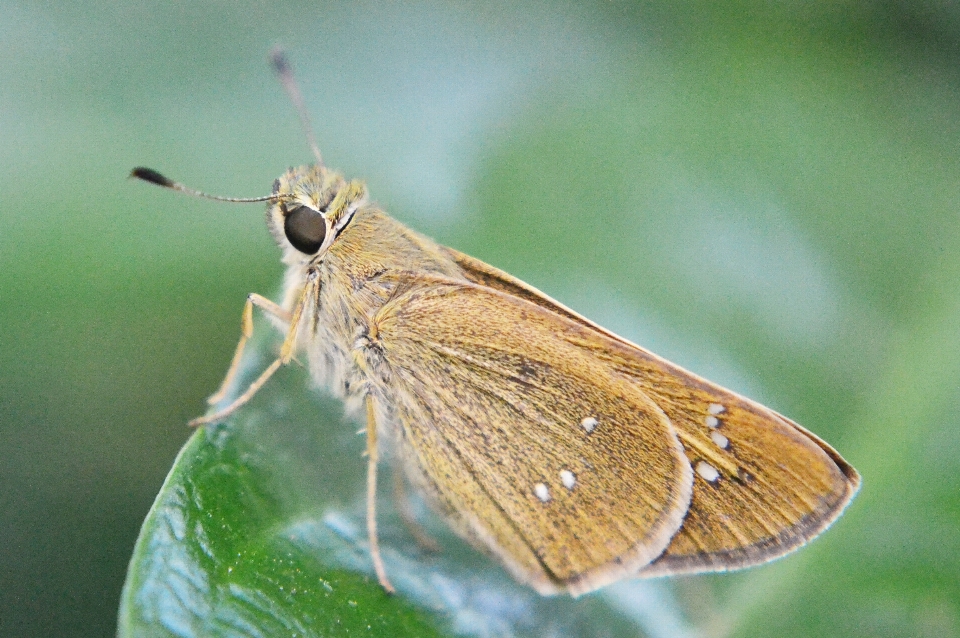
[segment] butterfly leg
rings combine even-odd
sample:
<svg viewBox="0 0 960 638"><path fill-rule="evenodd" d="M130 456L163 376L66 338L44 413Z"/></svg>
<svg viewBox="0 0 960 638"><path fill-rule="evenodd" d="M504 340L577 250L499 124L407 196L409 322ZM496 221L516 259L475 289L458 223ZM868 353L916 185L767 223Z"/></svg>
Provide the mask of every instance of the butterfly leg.
<svg viewBox="0 0 960 638"><path fill-rule="evenodd" d="M257 306L264 311L289 323L291 318L291 314L272 301L256 293L251 293L247 298L243 311L241 323L241 336L236 348L233 358L226 374L218 390L207 399L208 404L213 405L223 400L230 388L238 371L239 367L246 344L253 332L253 307Z"/></svg>
<svg viewBox="0 0 960 638"><path fill-rule="evenodd" d="M399 515L420 548L426 552L435 553L440 551L440 545L423 527L417 520L411 506L403 473L398 469L394 474L394 496Z"/></svg>
<svg viewBox="0 0 960 638"><path fill-rule="evenodd" d="M310 292L316 288L316 275L308 275L308 281L300 293L293 312L289 315L274 303L258 295L249 297L244 309L244 315L242 321L242 335L232 364L223 385L228 386L235 375L240 356L248 338L252 333L252 307L256 305L289 321L290 326L280 350L280 355L243 393L227 406L211 415L195 418L187 424L193 427L219 422L247 403L266 383L280 367L287 364L292 359L300 320ZM221 394L222 388L215 396ZM261 300L266 303L261 305Z"/></svg>
<svg viewBox="0 0 960 638"><path fill-rule="evenodd" d="M377 431L373 399L368 395L366 399L367 426L366 430L368 466L367 477L367 525L371 557L379 582L387 593L393 593L395 590L387 577L385 568L380 551L376 525L376 498L378 454L377 443Z"/></svg>

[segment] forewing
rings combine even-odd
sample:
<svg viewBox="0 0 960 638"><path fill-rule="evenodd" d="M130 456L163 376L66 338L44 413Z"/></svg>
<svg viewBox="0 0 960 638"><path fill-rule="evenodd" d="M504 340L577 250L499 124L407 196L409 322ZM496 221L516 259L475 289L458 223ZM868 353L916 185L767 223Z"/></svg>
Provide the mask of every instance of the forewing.
<svg viewBox="0 0 960 638"><path fill-rule="evenodd" d="M673 428L661 409L635 385L621 378L605 363L575 342L590 336L587 329L523 300L477 285L434 282L399 295L379 312L375 320L379 346L390 371L396 418L401 422L404 444L413 449L419 468L446 509L466 533L498 555L515 576L545 593L565 590L576 595L633 574L660 555L680 526L691 496L692 472Z"/></svg>
<svg viewBox="0 0 960 638"><path fill-rule="evenodd" d="M588 328L587 338L573 338L588 355L609 363L618 373L641 389L663 410L677 430L689 458L697 472L691 505L682 527L660 558L642 569L641 576L735 569L773 560L812 539L837 518L859 488L860 476L832 447L797 424L759 404L705 380L600 327L518 279L457 251L445 249L472 281L529 301Z"/></svg>

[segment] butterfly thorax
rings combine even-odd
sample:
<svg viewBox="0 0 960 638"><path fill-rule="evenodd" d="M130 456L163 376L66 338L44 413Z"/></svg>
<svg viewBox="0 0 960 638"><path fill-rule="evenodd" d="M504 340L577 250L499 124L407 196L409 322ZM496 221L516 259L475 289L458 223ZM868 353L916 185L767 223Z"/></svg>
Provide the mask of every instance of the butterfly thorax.
<svg viewBox="0 0 960 638"><path fill-rule="evenodd" d="M313 281L300 325L297 350L305 353L313 379L355 407L362 396L371 392L379 394L387 384L388 366L378 356L371 334L375 317L400 289L407 291L419 285L424 276L436 275L466 282L458 265L434 242L410 230L367 201L365 185L357 181L348 182L339 174L320 166L291 168L274 184L274 192L287 195L268 209L267 216L271 231L284 253L283 261L287 265L282 306L291 311L303 291L305 281ZM324 237L315 243L321 246L314 254L307 254L291 241L288 216L301 207L320 215L325 223Z"/></svg>

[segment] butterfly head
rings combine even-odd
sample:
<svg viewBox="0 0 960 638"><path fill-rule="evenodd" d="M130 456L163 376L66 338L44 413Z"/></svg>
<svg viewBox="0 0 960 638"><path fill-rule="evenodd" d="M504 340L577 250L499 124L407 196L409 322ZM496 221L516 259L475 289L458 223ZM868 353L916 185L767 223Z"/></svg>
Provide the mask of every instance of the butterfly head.
<svg viewBox="0 0 960 638"><path fill-rule="evenodd" d="M267 223L275 239L288 256L313 259L325 252L351 220L356 211L367 202L366 188L361 182L355 181L348 182L339 174L321 165L308 165L289 169L273 183L273 200L267 209Z"/></svg>

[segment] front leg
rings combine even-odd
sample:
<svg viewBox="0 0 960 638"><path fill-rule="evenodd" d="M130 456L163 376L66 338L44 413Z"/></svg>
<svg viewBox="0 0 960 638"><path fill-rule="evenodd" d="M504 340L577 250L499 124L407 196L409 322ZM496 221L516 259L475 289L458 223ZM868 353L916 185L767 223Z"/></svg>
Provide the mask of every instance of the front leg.
<svg viewBox="0 0 960 638"><path fill-rule="evenodd" d="M312 296L315 300L318 280L315 271L307 274L307 280L298 296L294 311L288 316L289 328L281 348L279 357L238 397L226 407L210 415L193 419L188 423L192 427L219 422L247 403L282 365L286 365L292 359L299 327L305 306ZM228 373L220 389L212 398L222 398L236 374L244 347L252 332L252 308L254 304L274 314L283 318L286 313L282 308L258 295L251 295L245 305L242 323L242 335Z"/></svg>
<svg viewBox="0 0 960 638"><path fill-rule="evenodd" d="M241 323L241 336L227 372L218 390L206 400L208 404L214 405L223 400L231 386L239 369L239 365L246 345L253 332L253 307L257 306L267 313L279 318L286 323L290 325L291 314L272 301L256 293L252 293L248 295L243 311Z"/></svg>

